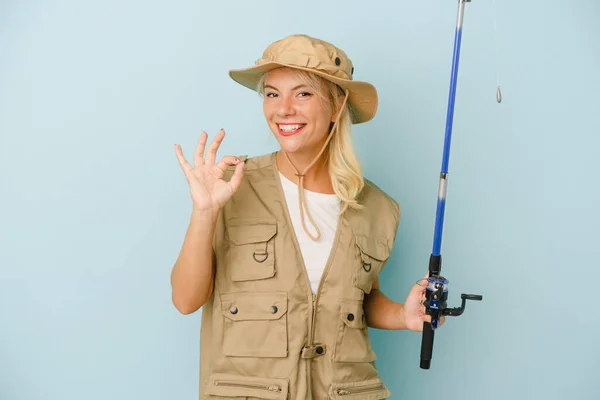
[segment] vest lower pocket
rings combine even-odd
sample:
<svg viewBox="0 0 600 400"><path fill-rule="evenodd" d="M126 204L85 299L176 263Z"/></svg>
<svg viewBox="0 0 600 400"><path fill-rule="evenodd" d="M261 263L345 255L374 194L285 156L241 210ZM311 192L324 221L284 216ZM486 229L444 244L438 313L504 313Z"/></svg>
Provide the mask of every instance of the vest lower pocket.
<svg viewBox="0 0 600 400"><path fill-rule="evenodd" d="M355 239L358 262L354 270L355 272L354 280L355 286L367 294L371 291L373 283L381 271L391 252L391 246L388 246L385 241L369 235L355 234Z"/></svg>
<svg viewBox="0 0 600 400"><path fill-rule="evenodd" d="M277 231L277 226L275 222L259 219L235 219L227 222L227 228L229 239L229 249L227 255L227 268L232 281L245 281L265 279L275 276L275 260L274 237Z"/></svg>
<svg viewBox="0 0 600 400"><path fill-rule="evenodd" d="M342 300L340 304L339 320L338 325L338 332L333 359L338 362L373 362L376 358L369 337L363 309L363 305L362 301L350 300Z"/></svg>
<svg viewBox="0 0 600 400"><path fill-rule="evenodd" d="M287 292L241 292L239 293L225 293L221 295L221 310L224 318L223 331L223 352L226 356L239 357L286 357L288 353L287 320Z"/></svg>
<svg viewBox="0 0 600 400"><path fill-rule="evenodd" d="M355 382L333 383L330 388L329 393L329 399L334 400L379 400L388 398L391 394L389 390L379 378L372 379L363 381Z"/></svg>
<svg viewBox="0 0 600 400"><path fill-rule="evenodd" d="M210 378L206 390L206 394L205 398L213 400L220 399L230 399L234 398L243 399L256 399L287 400L289 383L286 379L274 378L263 378L233 375L229 374L213 374Z"/></svg>

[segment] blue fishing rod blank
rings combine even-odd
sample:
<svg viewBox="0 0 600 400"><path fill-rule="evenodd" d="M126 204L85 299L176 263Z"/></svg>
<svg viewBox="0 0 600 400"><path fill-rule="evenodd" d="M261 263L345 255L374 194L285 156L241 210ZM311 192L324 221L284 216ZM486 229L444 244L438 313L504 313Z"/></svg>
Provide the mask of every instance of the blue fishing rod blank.
<svg viewBox="0 0 600 400"><path fill-rule="evenodd" d="M441 275L441 249L446 200L446 193L448 181L448 174L450 153L458 74L465 3L472 0L459 0L457 21L455 33L452 65L449 94L448 99L444 143L439 185L432 252L429 263L429 275L423 303L427 315L431 316L431 322L424 321L423 325L420 368L425 369L430 369L432 356L435 330L439 327L442 316L459 316L464 312L466 300L475 300L482 301L482 295L461 294L462 303L460 308L447 308L448 288L449 281Z"/></svg>

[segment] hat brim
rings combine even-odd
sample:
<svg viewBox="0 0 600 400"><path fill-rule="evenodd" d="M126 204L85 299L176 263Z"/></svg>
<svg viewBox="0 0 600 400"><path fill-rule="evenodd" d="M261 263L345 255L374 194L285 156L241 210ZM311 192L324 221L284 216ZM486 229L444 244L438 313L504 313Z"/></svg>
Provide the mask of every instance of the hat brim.
<svg viewBox="0 0 600 400"><path fill-rule="evenodd" d="M302 67L275 62L270 62L260 65L242 69L233 69L228 72L232 79L243 86L255 91L257 90L257 86L263 74L270 71L278 68L285 67L302 70L313 73L321 77L338 85L343 89L348 89L349 93L348 102L352 105L353 113L352 124L364 123L373 119L377 111L378 103L378 97L376 89L373 85L368 82L342 79L314 69Z"/></svg>

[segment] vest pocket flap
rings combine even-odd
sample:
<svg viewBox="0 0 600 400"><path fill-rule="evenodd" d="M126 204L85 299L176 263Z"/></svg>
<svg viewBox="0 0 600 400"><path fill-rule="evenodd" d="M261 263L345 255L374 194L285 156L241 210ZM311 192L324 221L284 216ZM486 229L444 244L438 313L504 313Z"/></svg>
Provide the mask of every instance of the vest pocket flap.
<svg viewBox="0 0 600 400"><path fill-rule="evenodd" d="M288 312L287 292L270 291L272 292L230 292L220 295L223 326L223 341L222 350L224 355L230 357L287 357L288 351L287 310Z"/></svg>
<svg viewBox="0 0 600 400"><path fill-rule="evenodd" d="M221 295L221 307L223 316L233 321L270 320L277 320L287 313L287 294L283 292L257 293L249 292L243 293L227 293Z"/></svg>
<svg viewBox="0 0 600 400"><path fill-rule="evenodd" d="M392 247L389 242L382 238L375 235L368 235L355 233L356 252L355 250L357 264L354 271L354 283L357 288L368 294L371 292L372 286L379 273L381 272L391 253Z"/></svg>
<svg viewBox="0 0 600 400"><path fill-rule="evenodd" d="M391 393L380 378L375 378L356 382L332 383L329 392L329 398L336 400L349 400L353 399L368 400L378 400L385 399L391 396Z"/></svg>
<svg viewBox="0 0 600 400"><path fill-rule="evenodd" d="M288 396L288 388L289 384L286 379L274 378L263 378L226 374L213 374L210 378L206 391L207 395L226 397L266 399L277 400L286 400Z"/></svg>
<svg viewBox="0 0 600 400"><path fill-rule="evenodd" d="M365 322L364 311L362 306L362 302L356 301L348 301L342 300L340 307L340 317L343 323L347 326L354 329L361 329L365 327Z"/></svg>
<svg viewBox="0 0 600 400"><path fill-rule="evenodd" d="M352 362L356 363L371 362L375 360L376 356L372 348L369 336L363 309L363 300L342 299L340 302L337 336L333 356L333 360L337 362ZM355 397L348 397L351 399Z"/></svg>
<svg viewBox="0 0 600 400"><path fill-rule="evenodd" d="M361 252L376 260L380 261L384 261L388 259L391 253L392 248L388 245L386 241L372 236L360 234L355 234L355 240L358 247L360 248Z"/></svg>
<svg viewBox="0 0 600 400"><path fill-rule="evenodd" d="M229 226L227 228L230 241L236 245L242 245L246 244L267 242L274 237L277 231L277 225L274 223L263 221L253 221L255 222L237 226Z"/></svg>
<svg viewBox="0 0 600 400"><path fill-rule="evenodd" d="M235 218L227 221L227 231L230 243L225 258L225 269L231 280L237 282L264 280L274 277L276 273L275 262L275 236L277 232L277 223L269 218Z"/></svg>

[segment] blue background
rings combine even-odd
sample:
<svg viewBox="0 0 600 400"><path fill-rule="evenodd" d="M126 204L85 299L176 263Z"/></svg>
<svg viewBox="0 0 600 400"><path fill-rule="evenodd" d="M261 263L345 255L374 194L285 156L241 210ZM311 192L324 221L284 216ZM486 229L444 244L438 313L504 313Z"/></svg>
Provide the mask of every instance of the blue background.
<svg viewBox="0 0 600 400"><path fill-rule="evenodd" d="M396 246L382 277L384 292L402 302L412 284L425 274L431 248L457 3L449 0L407 1L284 2L280 1L3 1L0 5L0 400L197 399L200 313L182 317L171 304L169 276L187 226L191 205L187 186L176 160L173 143L180 143L189 158L202 129L212 136L222 127L228 132L221 154L260 154L277 149L263 118L260 97L229 79L227 69L250 66L270 42L293 33L305 33L331 41L348 52L356 67L356 78L372 81L379 89L380 105L376 120L355 128L356 143L367 176L400 202L403 213ZM494 2L475 0L466 6L442 255L444 275L450 279L450 304L458 306L461 292L483 293L484 302L469 304L465 315L448 321L436 337L432 369L419 370L420 334L408 332L372 331L381 372L396 399L600 399L600 358L597 278L600 193L596 158L600 143L600 2L593 0L573 2L496 0L497 36L494 32ZM504 100L495 103L498 67Z"/></svg>

